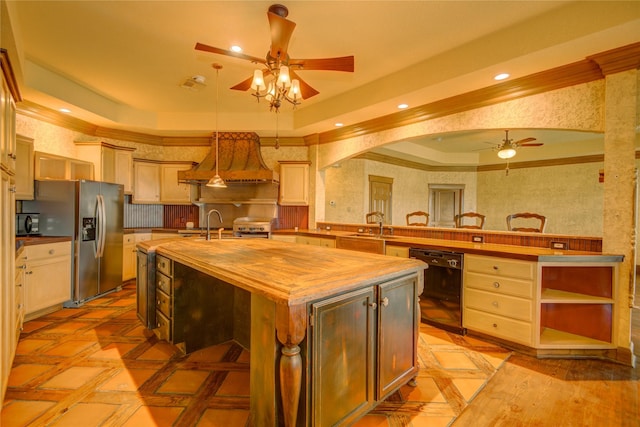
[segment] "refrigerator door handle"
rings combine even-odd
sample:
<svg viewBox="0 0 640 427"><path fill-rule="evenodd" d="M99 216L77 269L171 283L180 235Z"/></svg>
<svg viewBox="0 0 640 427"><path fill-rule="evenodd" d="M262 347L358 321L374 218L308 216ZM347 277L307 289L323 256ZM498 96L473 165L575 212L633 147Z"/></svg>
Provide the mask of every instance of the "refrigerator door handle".
<svg viewBox="0 0 640 427"><path fill-rule="evenodd" d="M106 215L104 197L101 195L97 195L97 200L98 204L97 209L97 223L98 234L97 245L97 258L101 258L104 254L105 241L106 237Z"/></svg>

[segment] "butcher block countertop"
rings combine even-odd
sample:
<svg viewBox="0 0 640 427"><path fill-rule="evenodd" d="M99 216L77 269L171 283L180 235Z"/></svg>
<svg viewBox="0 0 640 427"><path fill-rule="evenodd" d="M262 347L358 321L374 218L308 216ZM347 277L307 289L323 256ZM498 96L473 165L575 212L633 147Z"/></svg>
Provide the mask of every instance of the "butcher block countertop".
<svg viewBox="0 0 640 427"><path fill-rule="evenodd" d="M427 265L420 261L345 250L306 246L267 239L225 239L208 241L192 239L163 239L141 242L136 246L148 252L154 251L175 261L253 293L258 293L278 304L298 305L379 283L392 278L423 271Z"/></svg>

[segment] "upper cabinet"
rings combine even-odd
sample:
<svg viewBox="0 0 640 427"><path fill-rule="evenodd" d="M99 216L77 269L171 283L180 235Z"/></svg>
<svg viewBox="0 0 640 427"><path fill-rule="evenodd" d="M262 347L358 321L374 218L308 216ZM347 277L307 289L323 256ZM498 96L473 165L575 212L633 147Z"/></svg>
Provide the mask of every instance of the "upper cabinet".
<svg viewBox="0 0 640 427"><path fill-rule="evenodd" d="M307 206L309 203L309 168L310 162L296 161L280 161L280 179L279 204L283 206Z"/></svg>
<svg viewBox="0 0 640 427"><path fill-rule="evenodd" d="M34 200L34 140L17 134L16 139L16 200Z"/></svg>
<svg viewBox="0 0 640 427"><path fill-rule="evenodd" d="M90 162L42 152L35 151L34 155L35 171L35 180L57 179L64 180L75 180L79 179L94 180L94 164Z"/></svg>
<svg viewBox="0 0 640 427"><path fill-rule="evenodd" d="M134 185L132 203L147 204L190 204L190 194L191 186L188 184L179 183L177 173L182 170L188 170L193 166L193 162L163 162L150 160L134 159Z"/></svg>
<svg viewBox="0 0 640 427"><path fill-rule="evenodd" d="M11 174L15 173L17 155L16 155L15 132L15 121L16 109L14 100L9 87L9 81L3 77L0 87L0 167Z"/></svg>
<svg viewBox="0 0 640 427"><path fill-rule="evenodd" d="M134 148L117 146L103 142L93 142L75 141L77 149L78 158L94 163L95 179L101 181L119 184L123 185L125 194L131 194L133 190L133 154Z"/></svg>

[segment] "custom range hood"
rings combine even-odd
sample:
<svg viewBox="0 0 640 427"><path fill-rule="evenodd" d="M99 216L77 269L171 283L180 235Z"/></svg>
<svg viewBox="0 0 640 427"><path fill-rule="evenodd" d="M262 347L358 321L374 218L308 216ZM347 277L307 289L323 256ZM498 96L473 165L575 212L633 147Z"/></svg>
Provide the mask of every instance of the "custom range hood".
<svg viewBox="0 0 640 427"><path fill-rule="evenodd" d="M218 150L219 156L218 173L227 184L242 183L279 183L279 174L271 170L265 165L261 155L259 135L252 132L219 132L218 137ZM211 149L205 158L191 170L178 172L178 181L194 184L204 184L216 174L216 148L214 139Z"/></svg>

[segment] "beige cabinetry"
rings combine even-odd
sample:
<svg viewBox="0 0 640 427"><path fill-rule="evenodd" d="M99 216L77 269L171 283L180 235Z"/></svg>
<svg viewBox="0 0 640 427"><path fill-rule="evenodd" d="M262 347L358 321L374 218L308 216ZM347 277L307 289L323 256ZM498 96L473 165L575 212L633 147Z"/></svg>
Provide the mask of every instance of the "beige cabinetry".
<svg viewBox="0 0 640 427"><path fill-rule="evenodd" d="M178 171L187 170L193 166L193 162L162 162L150 160L134 159L134 187L132 201L133 203L148 204L190 204L190 184L178 183Z"/></svg>
<svg viewBox="0 0 640 427"><path fill-rule="evenodd" d="M295 242L299 244L311 245L324 247L335 248L336 244L335 239L329 238L319 237L313 236L297 235Z"/></svg>
<svg viewBox="0 0 640 427"><path fill-rule="evenodd" d="M408 258L409 256L409 247L391 245L387 244L385 246L385 254L389 256L394 256L404 258Z"/></svg>
<svg viewBox="0 0 640 427"><path fill-rule="evenodd" d="M270 237L272 240L283 241L283 242L296 243L297 239L297 235L290 235L272 234Z"/></svg>
<svg viewBox="0 0 640 427"><path fill-rule="evenodd" d="M537 263L526 261L467 254L464 259L463 302L463 326L471 331L476 331L517 343L532 347L534 345L535 313L534 291L536 286Z"/></svg>
<svg viewBox="0 0 640 427"><path fill-rule="evenodd" d="M307 206L309 203L309 162L285 161L280 161L280 176L279 199L279 204L283 206Z"/></svg>
<svg viewBox="0 0 640 427"><path fill-rule="evenodd" d="M134 159L134 177L132 202L142 204L156 204L160 203L160 164L157 162Z"/></svg>
<svg viewBox="0 0 640 427"><path fill-rule="evenodd" d="M417 301L418 287L416 279L412 277L399 279L311 304L312 321L311 342L311 393L312 407L323 409L313 411L313 425L348 425L370 410L373 405L416 375L417 345L416 333L418 324Z"/></svg>
<svg viewBox="0 0 640 427"><path fill-rule="evenodd" d="M70 300L71 296L71 241L29 246L25 247L25 281L24 286L25 308L25 319L29 320L59 308L63 302Z"/></svg>
<svg viewBox="0 0 640 427"><path fill-rule="evenodd" d="M0 82L0 213L0 274L0 400L4 399L9 374L15 353L17 343L16 336L16 330L18 314L16 302L15 237L15 183L16 161L15 117L16 111L15 102L20 100L18 89L6 50L0 48L1 77Z"/></svg>
<svg viewBox="0 0 640 427"><path fill-rule="evenodd" d="M35 175L36 180L56 179L61 180L77 180L81 179L90 180L95 180L94 170L94 166L92 162L85 161L52 154L43 152L35 151L34 155Z"/></svg>
<svg viewBox="0 0 640 427"><path fill-rule="evenodd" d="M133 168L133 158L132 154L135 149L133 148L117 146L104 142L95 142L75 141L78 158L91 163L94 165L94 174L96 180L123 185L125 194L132 194Z"/></svg>
<svg viewBox="0 0 640 427"><path fill-rule="evenodd" d="M192 185L178 182L178 172L191 169L193 165L192 163L163 163L160 167L160 202L164 204L191 204L190 194L191 186Z"/></svg>
<svg viewBox="0 0 640 427"><path fill-rule="evenodd" d="M16 174L15 178L16 182L16 200L34 200L34 144L33 139L18 135L16 137Z"/></svg>
<svg viewBox="0 0 640 427"><path fill-rule="evenodd" d="M599 349L616 347L615 330L617 287L618 263L588 263L573 264L569 262L539 262L539 325L536 336L537 347L543 349L564 349L568 348Z"/></svg>
<svg viewBox="0 0 640 427"><path fill-rule="evenodd" d="M144 241L151 240L151 233L130 233L123 235L123 281L131 280L136 278L137 254L136 243Z"/></svg>

